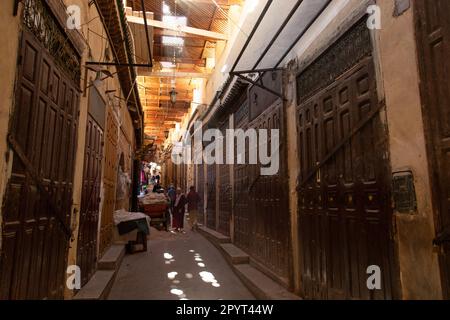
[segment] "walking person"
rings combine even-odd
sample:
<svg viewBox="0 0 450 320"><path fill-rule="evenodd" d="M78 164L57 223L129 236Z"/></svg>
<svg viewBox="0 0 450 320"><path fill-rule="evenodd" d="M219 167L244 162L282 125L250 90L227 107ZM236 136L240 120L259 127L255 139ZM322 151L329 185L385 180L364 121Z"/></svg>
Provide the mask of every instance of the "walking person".
<svg viewBox="0 0 450 320"><path fill-rule="evenodd" d="M176 200L174 205L173 218L173 228L178 232L183 232L184 224L185 207L187 203L187 201L186 196L183 194L181 188L177 188L176 193Z"/></svg>
<svg viewBox="0 0 450 320"><path fill-rule="evenodd" d="M168 189L167 191L167 195L169 199L169 203L170 219L170 224L169 222L170 229L172 229L174 212L174 207L176 199L176 190L173 184L170 184Z"/></svg>
<svg viewBox="0 0 450 320"><path fill-rule="evenodd" d="M187 196L188 209L189 213L189 219L192 231L197 230L198 228L197 220L198 218L198 209L201 199L199 195L196 191L194 186L191 186L189 192Z"/></svg>

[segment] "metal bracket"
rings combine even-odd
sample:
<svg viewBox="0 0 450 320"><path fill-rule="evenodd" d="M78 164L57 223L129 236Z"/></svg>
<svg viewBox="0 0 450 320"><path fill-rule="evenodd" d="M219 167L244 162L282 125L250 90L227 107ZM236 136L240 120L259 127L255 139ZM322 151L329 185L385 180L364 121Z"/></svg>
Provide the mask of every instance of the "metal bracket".
<svg viewBox="0 0 450 320"><path fill-rule="evenodd" d="M277 92L271 89L264 85L263 81L263 77L265 73L270 72L275 72L284 70L281 68L271 68L269 69L260 69L250 70L238 71L230 72L231 77L232 76L236 76L241 79L251 84L261 88L265 90L282 99L284 99L282 92Z"/></svg>

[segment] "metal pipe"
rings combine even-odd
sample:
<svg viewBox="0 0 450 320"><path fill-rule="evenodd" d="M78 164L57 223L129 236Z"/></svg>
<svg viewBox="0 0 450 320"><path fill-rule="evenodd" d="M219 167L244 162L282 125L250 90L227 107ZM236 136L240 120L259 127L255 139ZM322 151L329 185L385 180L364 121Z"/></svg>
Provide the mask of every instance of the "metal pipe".
<svg viewBox="0 0 450 320"><path fill-rule="evenodd" d="M146 14L144 0L141 0L141 3L143 15L145 30L146 38L146 42L148 51L149 59L149 64L151 68L152 66L152 58L150 42L149 37L148 26Z"/></svg>

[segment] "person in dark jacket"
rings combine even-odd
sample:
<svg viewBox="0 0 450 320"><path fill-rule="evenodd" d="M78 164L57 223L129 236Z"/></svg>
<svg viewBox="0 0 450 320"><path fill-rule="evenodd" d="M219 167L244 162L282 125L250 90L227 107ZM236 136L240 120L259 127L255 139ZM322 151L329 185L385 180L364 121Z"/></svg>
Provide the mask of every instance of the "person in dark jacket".
<svg viewBox="0 0 450 320"><path fill-rule="evenodd" d="M191 226L191 228L194 232L198 227L197 221L198 215L198 209L201 199L199 195L196 191L194 186L190 186L190 191L187 196L188 207L189 215L189 219Z"/></svg>
<svg viewBox="0 0 450 320"><path fill-rule="evenodd" d="M179 232L183 232L184 224L185 207L187 203L187 201L186 197L182 192L182 191L179 187L176 192L177 193L176 198L175 205L174 203L173 220L173 225L172 225L175 230Z"/></svg>

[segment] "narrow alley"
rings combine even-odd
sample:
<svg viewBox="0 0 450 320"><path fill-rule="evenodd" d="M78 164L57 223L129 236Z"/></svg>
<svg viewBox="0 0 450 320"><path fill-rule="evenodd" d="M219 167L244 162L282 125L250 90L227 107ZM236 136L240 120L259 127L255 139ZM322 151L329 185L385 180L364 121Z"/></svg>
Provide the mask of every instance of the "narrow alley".
<svg viewBox="0 0 450 320"><path fill-rule="evenodd" d="M427 300L450 300L450 0L0 0L0 34L5 38L0 49L0 301L18 300L131 301L168 300L171 304L216 303L220 300L247 301L252 308L259 301L287 300L291 303L334 300L362 301ZM230 313L243 311L230 305Z"/></svg>

